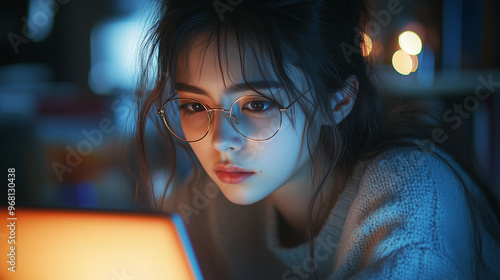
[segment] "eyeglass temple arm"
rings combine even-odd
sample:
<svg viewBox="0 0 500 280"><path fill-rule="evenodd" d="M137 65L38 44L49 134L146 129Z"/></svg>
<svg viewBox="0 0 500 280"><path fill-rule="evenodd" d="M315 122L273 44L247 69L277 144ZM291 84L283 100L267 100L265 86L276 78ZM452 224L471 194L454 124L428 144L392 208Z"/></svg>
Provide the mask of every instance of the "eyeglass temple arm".
<svg viewBox="0 0 500 280"><path fill-rule="evenodd" d="M157 112L157 114L163 115L164 113L164 108L166 103L171 100L175 98L174 97L177 95L177 91L174 95L167 99L161 108L161 110L160 108Z"/></svg>
<svg viewBox="0 0 500 280"><path fill-rule="evenodd" d="M285 108L281 108L280 111L285 112L295 103L308 92L309 92L309 89L307 90L298 97L290 104L286 107Z"/></svg>
<svg viewBox="0 0 500 280"><path fill-rule="evenodd" d="M165 112L164 110L165 104L169 101L167 100L160 108L157 112L157 114L159 114L163 116L164 112Z"/></svg>

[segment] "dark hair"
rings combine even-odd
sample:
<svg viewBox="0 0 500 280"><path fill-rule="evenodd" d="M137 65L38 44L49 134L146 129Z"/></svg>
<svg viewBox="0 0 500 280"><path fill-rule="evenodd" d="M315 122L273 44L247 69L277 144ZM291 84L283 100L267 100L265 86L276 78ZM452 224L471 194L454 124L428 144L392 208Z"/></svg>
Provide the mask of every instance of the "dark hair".
<svg viewBox="0 0 500 280"><path fill-rule="evenodd" d="M154 193L150 171L151 159L147 157L145 134L148 119L152 117L161 138L162 154L167 155L163 166L171 172L163 193L162 202L169 187L174 188L191 182L203 172L189 146L174 139L165 129L156 115L156 111L168 97L173 96L177 63L201 34L206 35L205 45L216 44L221 69L224 61L223 57L230 37L236 41L242 56L257 52L267 55L275 73L287 90L291 101L300 95L286 71L287 64L297 67L304 73L315 105L314 109L306 110L302 99L298 101L310 121L323 117L330 125L321 126L319 145L309 150L314 167L316 189L308 207L307 238L310 243L310 253L313 261L313 239L318 229L312 216L312 210L326 180L333 175L335 184L327 201L333 205L350 178L355 165L360 160L369 159L392 147L414 145L405 139L427 139L436 123L426 121L424 112L418 108L397 106L394 110L385 110L378 94L369 77L369 66L361 50L363 42L362 33L369 17L367 0L345 0L331 1L309 0L232 1L228 3L220 1L164 0L159 2L153 25L143 48L148 51L137 91L138 105L137 129L132 148L138 154L135 169L140 170L135 177L137 204L147 208L158 208L157 199L151 199ZM355 104L349 115L337 125L331 113L331 100L338 101L335 92L346 87L346 79L353 74L359 81ZM187 182L184 174L176 169L180 166L179 156L188 156L193 174ZM473 213L478 211L471 201L468 205ZM453 155L457 155L448 144L446 150ZM344 49L345 43L351 47L349 53ZM308 126L309 138L313 134ZM246 82L244 69L243 76Z"/></svg>

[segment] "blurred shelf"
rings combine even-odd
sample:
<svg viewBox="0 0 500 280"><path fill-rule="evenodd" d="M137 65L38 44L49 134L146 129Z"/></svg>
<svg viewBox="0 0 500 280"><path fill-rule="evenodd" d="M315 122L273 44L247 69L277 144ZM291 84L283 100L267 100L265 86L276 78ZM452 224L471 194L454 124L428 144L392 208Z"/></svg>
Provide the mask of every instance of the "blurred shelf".
<svg viewBox="0 0 500 280"><path fill-rule="evenodd" d="M416 72L406 76L397 73L392 67L386 66L376 68L375 83L381 91L391 95L406 97L440 97L463 96L474 95L478 87L482 84L481 94L488 92L495 95L500 95L500 68L453 71L443 71L432 73L428 73ZM491 92L483 83L490 81L494 82L489 86L495 88Z"/></svg>

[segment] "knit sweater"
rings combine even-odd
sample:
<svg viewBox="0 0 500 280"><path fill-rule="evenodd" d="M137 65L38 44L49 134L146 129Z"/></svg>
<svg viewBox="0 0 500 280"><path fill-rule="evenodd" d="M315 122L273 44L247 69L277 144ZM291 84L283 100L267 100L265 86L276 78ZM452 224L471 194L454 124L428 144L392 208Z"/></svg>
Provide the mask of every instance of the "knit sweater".
<svg viewBox="0 0 500 280"><path fill-rule="evenodd" d="M486 215L494 216L492 210L486 207L485 197L479 189L450 156L438 150L431 154L415 148L394 148L379 155L374 159L357 164L350 180L331 211L327 220L314 240L315 272L319 279L470 279L476 278L472 271L474 260L474 236L471 221L471 212L464 194L465 190L469 191L478 201ZM277 214L268 199L246 206L232 204L218 190L215 184L206 176L206 182L175 191L168 199L163 210L182 214L205 279L308 279L310 274L309 242L291 248L282 246L278 233ZM500 246L483 227L483 220L479 219L483 257L492 274L500 278Z"/></svg>

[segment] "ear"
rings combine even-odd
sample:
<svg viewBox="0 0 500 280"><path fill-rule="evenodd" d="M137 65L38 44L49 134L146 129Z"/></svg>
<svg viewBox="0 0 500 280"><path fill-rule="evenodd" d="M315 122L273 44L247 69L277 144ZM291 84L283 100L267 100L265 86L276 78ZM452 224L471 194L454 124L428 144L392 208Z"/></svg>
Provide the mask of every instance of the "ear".
<svg viewBox="0 0 500 280"><path fill-rule="evenodd" d="M336 98L332 100L332 105L335 122L338 124L349 114L354 106L357 92L359 88L359 83L357 77L352 75L345 80L346 84L344 88L335 93Z"/></svg>

